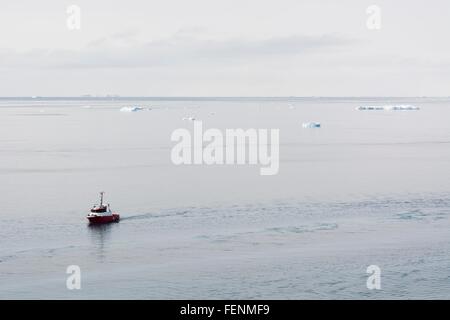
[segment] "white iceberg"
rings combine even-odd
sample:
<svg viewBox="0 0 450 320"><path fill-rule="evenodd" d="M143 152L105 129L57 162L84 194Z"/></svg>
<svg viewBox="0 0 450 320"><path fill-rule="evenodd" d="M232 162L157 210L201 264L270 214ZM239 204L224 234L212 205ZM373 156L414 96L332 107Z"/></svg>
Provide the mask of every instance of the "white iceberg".
<svg viewBox="0 0 450 320"><path fill-rule="evenodd" d="M306 122L308 123L303 123L302 126L304 128L321 128L321 123L315 122Z"/></svg>
<svg viewBox="0 0 450 320"><path fill-rule="evenodd" d="M410 110L420 110L420 108L415 106L409 105L397 105L395 106L387 106L387 110L401 111Z"/></svg>
<svg viewBox="0 0 450 320"><path fill-rule="evenodd" d="M383 106L359 106L361 107L357 107L356 109L362 111L366 111L381 110L385 110L385 107Z"/></svg>
<svg viewBox="0 0 450 320"><path fill-rule="evenodd" d="M387 105L383 106L361 106L356 108L356 110L363 111L378 111L382 110L395 111L416 110L420 110L420 108L412 105Z"/></svg>
<svg viewBox="0 0 450 320"><path fill-rule="evenodd" d="M132 107L123 107L119 110L122 112L135 112L143 110L143 108L141 107L136 106Z"/></svg>

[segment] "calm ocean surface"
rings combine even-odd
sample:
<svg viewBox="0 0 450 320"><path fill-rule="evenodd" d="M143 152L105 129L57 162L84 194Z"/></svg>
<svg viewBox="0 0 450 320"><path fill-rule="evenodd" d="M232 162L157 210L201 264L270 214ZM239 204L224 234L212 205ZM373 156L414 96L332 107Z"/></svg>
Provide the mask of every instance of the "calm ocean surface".
<svg viewBox="0 0 450 320"><path fill-rule="evenodd" d="M242 298L277 299L371 299L450 298L450 99L321 99L317 98L301 99L162 99L103 99L0 99L0 298L113 299L238 299ZM171 133L178 128L192 129L192 122L181 119L191 116L203 121L203 128L280 128L280 168L277 176L260 176L258 166L243 165L207 166L176 166L170 161ZM121 223L89 228L85 217L91 206L98 201L98 191L106 191L106 200L122 217ZM356 111L359 105L411 104L420 107L420 111ZM81 290L68 290L66 269L70 264L81 267ZM381 267L381 290L368 290L366 269L370 264ZM136 105L152 109L129 113L119 111L121 107ZM320 121L321 129L303 129L302 122Z"/></svg>

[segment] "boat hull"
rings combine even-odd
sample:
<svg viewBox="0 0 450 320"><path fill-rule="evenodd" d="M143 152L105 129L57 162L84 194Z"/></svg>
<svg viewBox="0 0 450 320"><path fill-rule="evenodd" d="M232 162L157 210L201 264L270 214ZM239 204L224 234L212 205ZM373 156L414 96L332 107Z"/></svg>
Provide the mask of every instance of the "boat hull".
<svg viewBox="0 0 450 320"><path fill-rule="evenodd" d="M90 224L101 224L106 223L119 222L120 218L120 215L115 213L111 214L113 215L97 216L87 216L87 220L88 219Z"/></svg>

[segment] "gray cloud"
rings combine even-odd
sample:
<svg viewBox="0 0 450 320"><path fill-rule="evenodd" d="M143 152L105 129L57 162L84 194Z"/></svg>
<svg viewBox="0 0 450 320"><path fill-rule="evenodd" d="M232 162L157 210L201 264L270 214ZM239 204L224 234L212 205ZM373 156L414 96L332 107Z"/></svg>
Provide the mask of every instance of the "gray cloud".
<svg viewBox="0 0 450 320"><path fill-rule="evenodd" d="M319 36L305 36L301 35L282 37L275 37L257 40L231 39L221 41L195 38L189 35L178 33L167 39L140 44L135 40L136 32L127 32L99 39L91 42L81 50L55 50L37 49L19 53L9 50L0 50L0 65L4 67L70 68L136 68L186 64L202 64L231 63L253 61L270 57L282 57L304 55L314 51L324 53L338 50L358 43L358 41L331 34Z"/></svg>

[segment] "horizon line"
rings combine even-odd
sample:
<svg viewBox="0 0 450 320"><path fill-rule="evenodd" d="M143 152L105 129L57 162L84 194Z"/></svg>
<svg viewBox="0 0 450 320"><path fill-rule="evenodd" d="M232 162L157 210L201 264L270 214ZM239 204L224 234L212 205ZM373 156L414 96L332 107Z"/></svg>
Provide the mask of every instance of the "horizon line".
<svg viewBox="0 0 450 320"><path fill-rule="evenodd" d="M117 99L185 99L328 99L330 98L337 99L353 98L360 99L387 98L392 99L409 99L413 98L417 99L434 98L450 98L450 95L446 96L138 96L131 96L109 95L102 96L86 95L79 95L77 96L0 96L0 99L29 99L31 100L48 99L108 99L112 100Z"/></svg>

